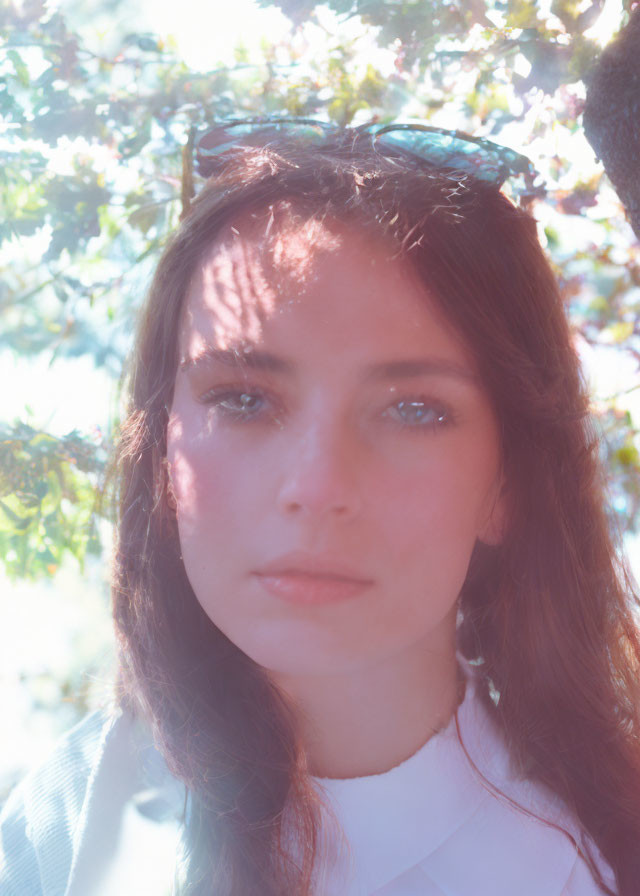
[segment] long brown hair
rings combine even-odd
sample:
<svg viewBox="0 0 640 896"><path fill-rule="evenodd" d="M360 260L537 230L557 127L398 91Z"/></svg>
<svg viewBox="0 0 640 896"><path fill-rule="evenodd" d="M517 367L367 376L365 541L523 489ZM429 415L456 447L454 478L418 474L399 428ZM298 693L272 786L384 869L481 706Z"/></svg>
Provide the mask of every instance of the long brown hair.
<svg viewBox="0 0 640 896"><path fill-rule="evenodd" d="M633 615L636 600L616 557L606 517L596 442L589 423L588 400L556 283L538 242L534 220L490 185L401 159L339 145L308 149L284 140L236 152L223 171L206 185L163 252L142 314L130 374L129 407L118 451L120 510L113 597L127 697L148 717L169 767L190 789L191 892L204 894L302 896L310 893L318 826L316 805L290 708L260 669L216 628L201 608L185 575L166 477L166 425L177 366L176 332L185 292L198 261L223 230L248 209L263 210L285 198L305 216L327 216L392 240L471 348L500 422L511 513L506 536L499 548L477 546L460 599L459 649L476 663L484 697L521 771L560 794L615 871L620 896L632 896L640 879L640 643ZM294 807L297 860L288 855L283 836L284 806Z"/></svg>

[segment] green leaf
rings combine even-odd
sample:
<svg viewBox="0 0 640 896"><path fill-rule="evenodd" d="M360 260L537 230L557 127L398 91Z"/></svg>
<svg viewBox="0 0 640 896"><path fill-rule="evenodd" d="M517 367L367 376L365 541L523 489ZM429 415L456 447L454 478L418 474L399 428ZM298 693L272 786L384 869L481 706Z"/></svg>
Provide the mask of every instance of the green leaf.
<svg viewBox="0 0 640 896"><path fill-rule="evenodd" d="M22 59L19 53L14 49L7 50L7 58L10 59L13 64L19 83L24 87L29 87L30 79L28 68Z"/></svg>

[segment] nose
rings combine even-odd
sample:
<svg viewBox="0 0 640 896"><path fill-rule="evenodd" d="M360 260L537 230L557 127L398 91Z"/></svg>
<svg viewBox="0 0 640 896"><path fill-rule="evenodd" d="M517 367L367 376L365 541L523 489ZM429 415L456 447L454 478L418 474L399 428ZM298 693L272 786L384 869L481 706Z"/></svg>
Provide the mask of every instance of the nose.
<svg viewBox="0 0 640 896"><path fill-rule="evenodd" d="M355 437L337 425L330 425L317 420L305 427L292 444L290 451L284 454L284 474L278 494L278 508L287 515L297 514L319 519L326 517L346 519L357 516L361 508L361 497L359 484L362 459L358 450Z"/></svg>

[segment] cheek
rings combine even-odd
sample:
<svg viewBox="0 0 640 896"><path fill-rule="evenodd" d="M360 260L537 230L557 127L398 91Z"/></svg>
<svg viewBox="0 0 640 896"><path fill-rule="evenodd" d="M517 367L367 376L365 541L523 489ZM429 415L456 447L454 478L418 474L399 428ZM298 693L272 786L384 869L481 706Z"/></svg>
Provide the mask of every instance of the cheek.
<svg viewBox="0 0 640 896"><path fill-rule="evenodd" d="M238 493L237 476L238 455L222 458L206 444L169 438L167 452L176 503L176 514L180 547L185 570L194 592L207 613L216 622L212 609L215 605L215 593L212 589L212 582L224 583L228 567L237 555L244 518L246 526L247 510L243 495Z"/></svg>
<svg viewBox="0 0 640 896"><path fill-rule="evenodd" d="M401 538L409 538L412 532L428 531L432 537L438 531L459 532L462 537L467 531L475 529L494 480L492 468L490 472L467 457L461 458L443 453L440 457L432 459L427 463L405 468L382 486L379 492L380 503L387 508L386 516L389 521L391 531L396 531Z"/></svg>
<svg viewBox="0 0 640 896"><path fill-rule="evenodd" d="M207 516L212 517L225 513L225 509L232 507L240 498L235 484L238 480L236 467L241 466L237 456L222 457L203 446L197 446L168 442L168 458L179 520L186 521L203 522Z"/></svg>
<svg viewBox="0 0 640 896"><path fill-rule="evenodd" d="M225 546L238 531L246 531L247 520L255 519L264 494L266 477L263 466L240 445L227 438L217 438L215 432L197 432L193 434L187 429L182 430L178 427L170 427L168 431L167 457L170 469L181 541L189 538L206 543L208 550L215 551L217 545Z"/></svg>
<svg viewBox="0 0 640 896"><path fill-rule="evenodd" d="M167 453L172 489L177 505L180 514L193 512L195 508L197 492L196 485L198 474L193 464L178 447L169 443Z"/></svg>
<svg viewBox="0 0 640 896"><path fill-rule="evenodd" d="M497 463L493 452L487 452L486 456L470 455L469 451L456 451L452 445L451 452L442 452L428 463L407 468L378 492L379 519L384 529L384 536L395 556L398 565L422 575L441 580L445 586L448 578L461 585L477 538L481 537L495 491Z"/></svg>

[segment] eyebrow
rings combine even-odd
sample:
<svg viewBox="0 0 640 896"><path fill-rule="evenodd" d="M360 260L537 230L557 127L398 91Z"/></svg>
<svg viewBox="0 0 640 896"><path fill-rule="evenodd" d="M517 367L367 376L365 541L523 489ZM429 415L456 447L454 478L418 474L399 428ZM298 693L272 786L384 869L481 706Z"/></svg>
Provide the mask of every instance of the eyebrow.
<svg viewBox="0 0 640 896"><path fill-rule="evenodd" d="M447 359L434 357L430 358L411 359L383 362L370 365L366 370L365 378L379 381L395 379L409 378L422 375L445 376L472 382L477 382L478 378L471 368Z"/></svg>
<svg viewBox="0 0 640 896"><path fill-rule="evenodd" d="M204 366L214 363L236 368L245 367L253 369L283 374L291 374L295 371L293 363L270 353L243 346L229 349L222 349L209 347L192 358L187 358L181 361L180 370L185 371L195 367Z"/></svg>
<svg viewBox="0 0 640 896"><path fill-rule="evenodd" d="M293 362L268 352L241 345L235 348L225 349L208 347L194 357L181 360L180 370L185 371L190 369L217 363L227 367L237 368L245 368L292 376L296 370ZM472 369L462 364L447 359L434 357L386 361L373 363L365 368L364 379L381 382L386 380L407 379L423 375L444 376L474 383L478 383L478 378Z"/></svg>

